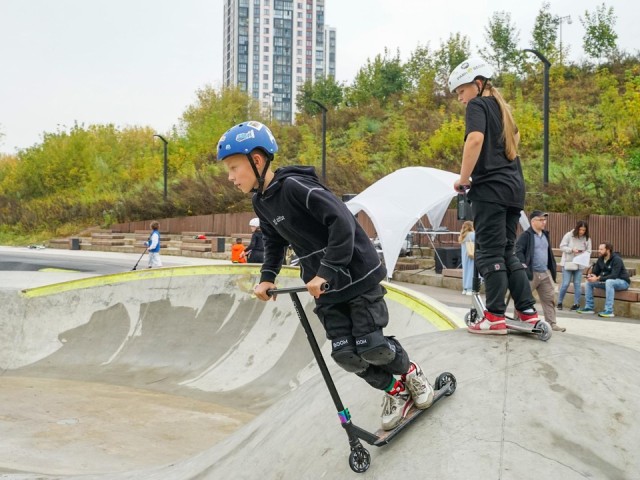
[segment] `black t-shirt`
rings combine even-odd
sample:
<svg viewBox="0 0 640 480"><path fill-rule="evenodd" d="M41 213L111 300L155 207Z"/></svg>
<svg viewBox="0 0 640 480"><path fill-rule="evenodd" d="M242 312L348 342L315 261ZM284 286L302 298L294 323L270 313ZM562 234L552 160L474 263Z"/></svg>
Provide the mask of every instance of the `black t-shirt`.
<svg viewBox="0 0 640 480"><path fill-rule="evenodd" d="M484 140L478 160L472 173L472 187L469 193L469 200L474 201L480 201L491 202L524 209L525 186L519 157L511 161L505 156L505 146L502 136L503 124L499 105L493 96L474 97L467 105L465 140L471 132L480 132L484 134Z"/></svg>

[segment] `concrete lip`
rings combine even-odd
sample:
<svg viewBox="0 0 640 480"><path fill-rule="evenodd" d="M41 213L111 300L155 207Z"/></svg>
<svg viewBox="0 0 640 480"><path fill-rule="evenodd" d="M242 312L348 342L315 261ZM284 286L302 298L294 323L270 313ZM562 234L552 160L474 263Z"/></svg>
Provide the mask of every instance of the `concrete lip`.
<svg viewBox="0 0 640 480"><path fill-rule="evenodd" d="M208 450L284 396L318 375L315 363L288 295L268 304L256 300L249 295L258 279L258 268L243 266L193 266L139 271L81 279L22 291L0 290L0 300L5 313L0 321L0 402L3 406L0 416L0 470L13 478L59 478L56 476L113 475L119 478L127 473L159 465L176 464ZM445 307L399 288L391 287L389 306L397 320L391 332L403 337L453 327ZM309 295L300 295L321 345L329 353ZM300 285L297 269L283 269L279 286ZM170 472L160 477L175 478Z"/></svg>
<svg viewBox="0 0 640 480"><path fill-rule="evenodd" d="M351 478L348 442L287 295L267 304L251 298L250 292L257 279L257 268L241 266L166 268L84 279L20 292L0 291L4 314L0 319L0 478L167 479L267 478L284 479ZM366 446L372 457L371 469L357 478L384 478L405 474L447 479L640 478L640 422L636 413L640 408L640 352L608 342L564 333L544 343L529 335L477 336L451 327L451 313L436 301L390 285L388 297L393 326L388 333L397 335L432 380L443 371L450 371L458 378L456 394L441 401L386 447ZM300 295L344 403L357 425L371 431L378 429L381 395L360 379L337 368L328 357L328 345L312 312L311 297ZM283 270L279 286L300 285L296 270Z"/></svg>

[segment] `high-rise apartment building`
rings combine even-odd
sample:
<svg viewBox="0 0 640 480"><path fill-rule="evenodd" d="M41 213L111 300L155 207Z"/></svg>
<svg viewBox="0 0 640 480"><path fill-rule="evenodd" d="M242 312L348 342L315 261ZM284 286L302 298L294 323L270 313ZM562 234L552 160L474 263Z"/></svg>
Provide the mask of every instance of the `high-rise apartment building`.
<svg viewBox="0 0 640 480"><path fill-rule="evenodd" d="M336 40L336 30L327 26L324 21L325 0L224 0L224 44L223 65L224 85L228 87L236 85L261 102L262 107L271 111L274 120L287 123L293 123L298 91L305 82L335 74Z"/></svg>

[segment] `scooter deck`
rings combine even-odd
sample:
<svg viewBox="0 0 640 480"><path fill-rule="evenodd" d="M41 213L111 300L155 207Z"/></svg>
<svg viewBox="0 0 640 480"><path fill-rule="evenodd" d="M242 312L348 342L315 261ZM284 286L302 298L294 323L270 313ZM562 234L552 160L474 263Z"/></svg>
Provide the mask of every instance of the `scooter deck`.
<svg viewBox="0 0 640 480"><path fill-rule="evenodd" d="M429 408L421 410L416 408L415 406L412 406L407 415L400 423L400 424L391 430L378 429L375 434L379 439L372 444L378 446L386 445L399 433L411 424L422 414L429 411L433 406L436 403L450 392L451 386L451 382L449 382L440 389L435 391L433 403Z"/></svg>

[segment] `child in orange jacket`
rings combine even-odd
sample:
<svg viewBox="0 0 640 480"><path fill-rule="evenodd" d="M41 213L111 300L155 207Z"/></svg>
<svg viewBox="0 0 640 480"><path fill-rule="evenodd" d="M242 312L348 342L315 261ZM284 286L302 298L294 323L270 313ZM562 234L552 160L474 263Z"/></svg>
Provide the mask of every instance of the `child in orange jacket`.
<svg viewBox="0 0 640 480"><path fill-rule="evenodd" d="M231 259L232 263L247 263L247 258L243 255L245 248L242 242L242 238L237 238L236 243L232 246L231 251Z"/></svg>

